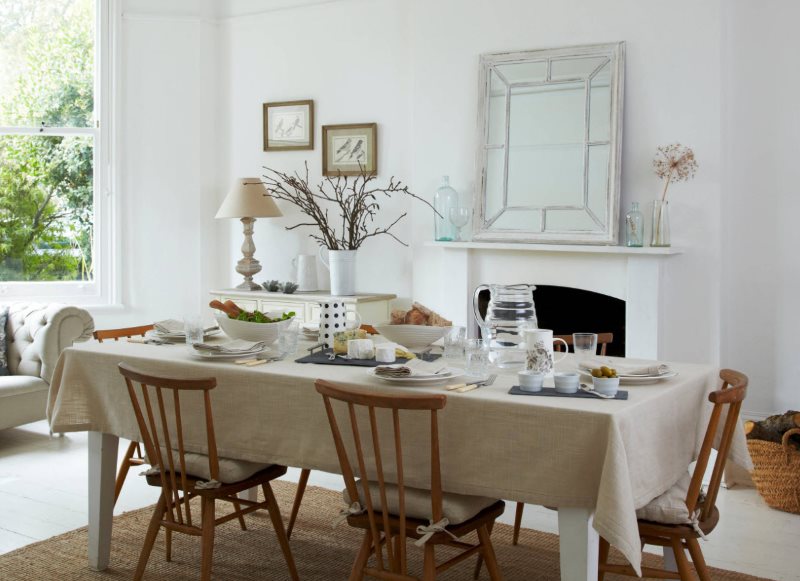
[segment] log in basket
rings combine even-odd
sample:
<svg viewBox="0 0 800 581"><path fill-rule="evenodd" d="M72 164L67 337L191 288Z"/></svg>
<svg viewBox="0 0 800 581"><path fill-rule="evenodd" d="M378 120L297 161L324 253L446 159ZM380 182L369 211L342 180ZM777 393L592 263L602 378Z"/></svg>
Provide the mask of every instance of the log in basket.
<svg viewBox="0 0 800 581"><path fill-rule="evenodd" d="M789 442L790 437L795 434L800 434L800 427L784 432L781 444L767 441L752 439L747 441L749 450L754 466L752 477L759 493L769 506L776 509L800 515L800 453L791 446Z"/></svg>

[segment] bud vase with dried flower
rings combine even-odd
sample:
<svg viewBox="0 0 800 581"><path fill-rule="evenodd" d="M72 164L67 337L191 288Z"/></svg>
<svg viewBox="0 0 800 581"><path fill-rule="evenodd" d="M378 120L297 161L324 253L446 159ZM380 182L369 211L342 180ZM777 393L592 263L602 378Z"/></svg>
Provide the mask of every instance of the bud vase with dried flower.
<svg viewBox="0 0 800 581"><path fill-rule="evenodd" d="M650 245L654 247L667 247L671 246L670 237L669 212L669 202L664 200L657 199L653 201L652 216L652 223L651 240Z"/></svg>

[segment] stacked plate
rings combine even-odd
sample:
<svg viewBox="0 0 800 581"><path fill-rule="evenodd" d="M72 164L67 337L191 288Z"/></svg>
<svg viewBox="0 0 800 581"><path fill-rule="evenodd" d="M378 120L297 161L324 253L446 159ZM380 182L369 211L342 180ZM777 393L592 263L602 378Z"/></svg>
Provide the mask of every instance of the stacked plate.
<svg viewBox="0 0 800 581"><path fill-rule="evenodd" d="M678 372L671 369L668 365L657 362L641 361L642 362L630 361L594 360L579 362L578 370L581 374L586 376L591 377L591 369L606 366L616 369L619 378L621 383L651 383L677 376Z"/></svg>
<svg viewBox="0 0 800 581"><path fill-rule="evenodd" d="M185 342L186 338L183 322L173 319L168 319L154 324L154 329L146 333L145 336L163 341L177 343ZM221 329L216 325L212 325L204 329L204 338L219 333Z"/></svg>
<svg viewBox="0 0 800 581"><path fill-rule="evenodd" d="M260 354L267 350L268 347L266 342L256 342L241 340L234 340L224 343L214 343L210 344L202 343L197 343L193 345L193 352L195 355L205 359L221 359L242 358Z"/></svg>
<svg viewBox="0 0 800 581"><path fill-rule="evenodd" d="M464 370L456 368L444 367L436 370L408 369L405 364L400 365L388 366L382 366L366 369L367 373L373 377L390 383L411 384L431 384L439 382L448 381L464 375ZM399 370L401 367L408 370L406 371ZM385 369L392 370L387 372Z"/></svg>
<svg viewBox="0 0 800 581"><path fill-rule="evenodd" d="M319 336L319 323L307 323L302 325L301 331L303 338L308 340L317 341Z"/></svg>

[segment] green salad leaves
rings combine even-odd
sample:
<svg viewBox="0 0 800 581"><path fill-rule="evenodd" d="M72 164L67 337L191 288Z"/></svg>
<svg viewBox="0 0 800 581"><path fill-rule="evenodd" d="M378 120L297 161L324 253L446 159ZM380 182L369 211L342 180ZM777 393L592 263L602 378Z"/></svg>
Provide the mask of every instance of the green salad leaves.
<svg viewBox="0 0 800 581"><path fill-rule="evenodd" d="M280 318L271 318L260 311L256 310L252 312L242 311L235 319L237 320L256 323L273 323L286 320L296 316L296 312L292 311L287 313L285 311Z"/></svg>

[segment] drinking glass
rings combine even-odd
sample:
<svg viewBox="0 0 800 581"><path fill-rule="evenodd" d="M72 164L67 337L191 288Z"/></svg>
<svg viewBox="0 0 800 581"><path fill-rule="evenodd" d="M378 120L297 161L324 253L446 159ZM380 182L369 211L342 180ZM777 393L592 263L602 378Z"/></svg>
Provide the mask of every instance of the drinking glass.
<svg viewBox="0 0 800 581"><path fill-rule="evenodd" d="M278 354L282 359L294 355L298 348L299 326L297 319L293 319L282 331L279 336L277 346L278 350Z"/></svg>
<svg viewBox="0 0 800 581"><path fill-rule="evenodd" d="M488 373L489 365L489 357L490 353L489 346L483 339L465 339L466 372L468 376L483 377Z"/></svg>
<svg viewBox="0 0 800 581"><path fill-rule="evenodd" d="M200 315L188 315L184 317L184 324L185 340L188 345L192 345L196 343L204 343L204 328L202 318Z"/></svg>
<svg viewBox="0 0 800 581"><path fill-rule="evenodd" d="M454 208L450 208L448 217L450 221L456 229L456 235L454 241L462 241L461 234L461 229L469 222L470 216L470 208L456 207Z"/></svg>
<svg viewBox="0 0 800 581"><path fill-rule="evenodd" d="M443 337L444 351L444 357L447 359L462 359L464 356L464 343L466 335L466 327L453 326Z"/></svg>
<svg viewBox="0 0 800 581"><path fill-rule="evenodd" d="M573 333L573 341L574 351L580 361L587 360L596 357L598 335L594 333Z"/></svg>

